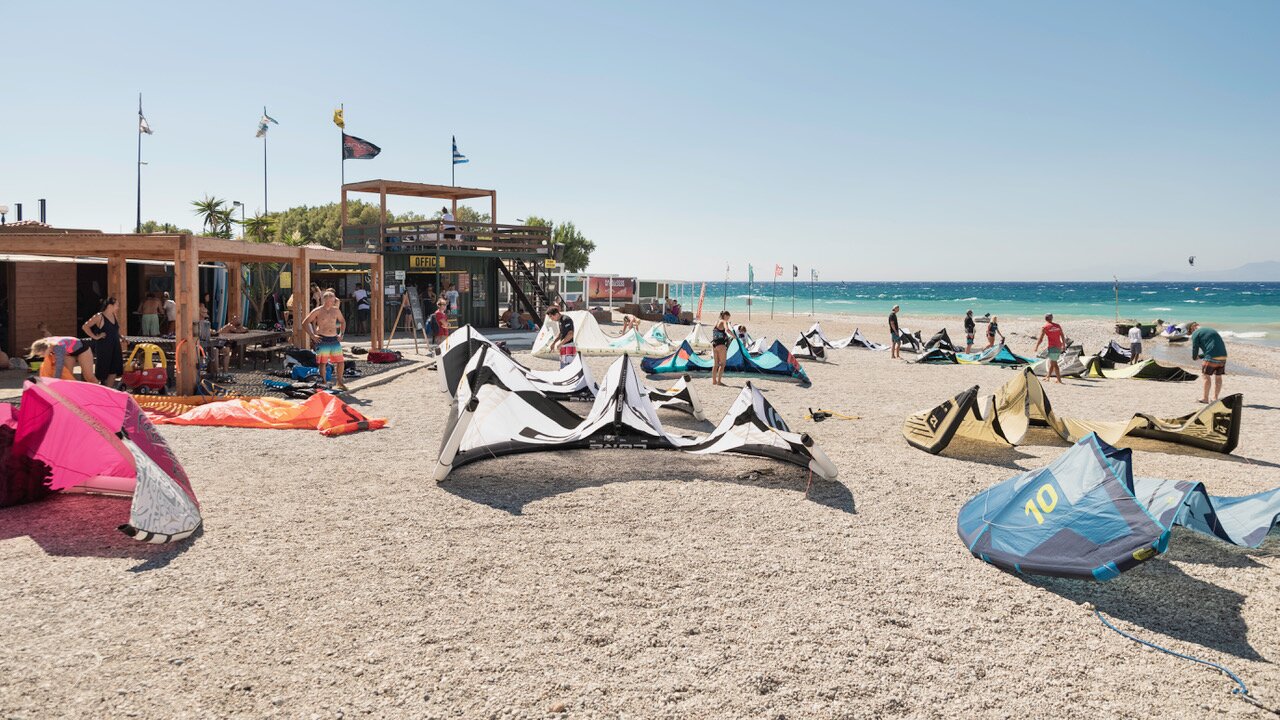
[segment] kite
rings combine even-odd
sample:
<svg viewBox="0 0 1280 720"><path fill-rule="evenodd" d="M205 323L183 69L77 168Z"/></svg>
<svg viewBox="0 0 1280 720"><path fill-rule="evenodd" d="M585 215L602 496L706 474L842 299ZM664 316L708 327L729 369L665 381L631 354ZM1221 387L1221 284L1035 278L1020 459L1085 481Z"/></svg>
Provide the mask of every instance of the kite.
<svg viewBox="0 0 1280 720"><path fill-rule="evenodd" d="M730 340L726 355L725 372L746 375L760 375L776 378L794 378L803 386L811 385L809 378L793 354L776 341L763 353L750 353L741 339L735 337ZM710 372L713 366L713 359L699 357L685 341L674 354L659 359L645 358L641 364L642 370L649 374Z"/></svg>
<svg viewBox="0 0 1280 720"><path fill-rule="evenodd" d="M903 434L909 444L932 454L940 453L956 437L1007 445L1021 445L1029 427L1049 427L1066 442L1073 443L1091 433L1097 433L1104 442L1115 443L1128 435L1186 445L1221 453L1230 453L1238 445L1243 401L1241 394L1232 395L1189 414L1173 418L1161 418L1138 412L1127 421L1091 421L1060 417L1054 413L1042 386L1030 368L1024 368L1020 373L990 396L979 397L976 385L934 408L908 417L904 423Z"/></svg>
<svg viewBox="0 0 1280 720"><path fill-rule="evenodd" d="M591 313L583 311L568 311L563 313L574 322L574 343L578 353L591 356L607 356L631 354L649 357L659 357L669 354L672 346L665 342L657 342L640 334L637 330L631 329L617 337L612 337L603 331ZM557 358L559 352L551 347L559 335L559 324L547 318L532 345L531 354L538 357Z"/></svg>
<svg viewBox="0 0 1280 720"><path fill-rule="evenodd" d="M791 352L794 357L823 362L827 361L826 349L832 347L816 325L808 331L801 333L793 345Z"/></svg>
<svg viewBox="0 0 1280 720"><path fill-rule="evenodd" d="M1280 525L1280 488L1242 497L1211 496L1202 483L1133 477L1131 450L1114 448L1090 433L1044 468L1023 473L979 493L960 509L956 531L973 556L1010 572L1104 581L1166 552L1174 525L1183 527L1234 545L1257 548L1272 529Z"/></svg>
<svg viewBox="0 0 1280 720"><path fill-rule="evenodd" d="M1198 376L1179 367L1162 365L1153 359L1145 360L1135 364L1121 365L1106 362L1098 356L1092 356L1084 367L1082 373L1084 377L1093 378L1126 379L1143 379L1161 381L1194 381Z"/></svg>
<svg viewBox="0 0 1280 720"><path fill-rule="evenodd" d="M485 347L467 366L464 381L459 385L457 407L452 411L441 445L434 477L442 482L453 468L476 461L507 454L550 450L618 448L679 450L699 455L726 452L773 458L805 467L822 479L835 479L838 470L807 434L793 433L761 393L748 382L720 424L706 437L673 435L664 428L628 356L617 359L610 367L593 405L585 417L580 417L540 393L507 364L489 362L492 351Z"/></svg>
<svg viewBox="0 0 1280 720"><path fill-rule="evenodd" d="M26 459L28 476L36 463L47 467L47 490L132 495L128 522L117 527L121 532L138 540L157 544L184 539L192 535L202 522L199 505L181 464L129 394L91 383L40 378L26 384L17 414L12 419L13 436L12 455ZM0 478L0 485L23 480L8 475Z"/></svg>
<svg viewBox="0 0 1280 720"><path fill-rule="evenodd" d="M942 349L953 353L957 353L961 352L960 348L953 344L946 329L944 328L930 338L928 342L924 344L923 351L921 351L926 353L934 349Z"/></svg>
<svg viewBox="0 0 1280 720"><path fill-rule="evenodd" d="M156 424L233 427L261 429L314 429L329 437L385 427L387 420L367 418L340 399L321 390L303 401L264 397L216 399L193 407L174 406L172 399L161 396L143 399L148 416Z"/></svg>

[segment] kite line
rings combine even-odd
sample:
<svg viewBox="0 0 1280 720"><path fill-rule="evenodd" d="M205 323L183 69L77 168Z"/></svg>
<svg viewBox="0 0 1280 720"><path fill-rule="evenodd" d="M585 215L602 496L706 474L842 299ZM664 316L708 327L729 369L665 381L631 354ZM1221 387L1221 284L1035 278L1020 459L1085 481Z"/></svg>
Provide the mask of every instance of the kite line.
<svg viewBox="0 0 1280 720"><path fill-rule="evenodd" d="M1235 674L1225 666L1171 650L1129 634L1121 630L1114 625L1103 615L1101 611L1095 608L1095 614L1105 626L1122 636L1130 640L1173 656L1215 668L1225 674L1238 684L1238 688L1230 690L1233 695L1240 695L1247 699L1252 701L1245 683Z"/></svg>

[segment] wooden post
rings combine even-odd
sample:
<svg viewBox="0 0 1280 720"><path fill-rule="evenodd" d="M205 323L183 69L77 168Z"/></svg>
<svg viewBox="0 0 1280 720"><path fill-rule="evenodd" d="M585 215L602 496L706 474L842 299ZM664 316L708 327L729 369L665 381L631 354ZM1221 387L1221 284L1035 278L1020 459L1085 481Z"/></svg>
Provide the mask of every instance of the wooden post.
<svg viewBox="0 0 1280 720"><path fill-rule="evenodd" d="M340 218L341 228L344 230L348 223L348 195L345 186L341 189L340 210Z"/></svg>
<svg viewBox="0 0 1280 720"><path fill-rule="evenodd" d="M128 322L130 311L128 305L126 259L124 255L117 254L108 257L108 296L116 298L119 304L117 314L120 336L128 335Z"/></svg>
<svg viewBox="0 0 1280 720"><path fill-rule="evenodd" d="M384 288L384 277L383 256L376 255L372 258L371 267L371 347L376 350L382 349L383 345L385 297Z"/></svg>
<svg viewBox="0 0 1280 720"><path fill-rule="evenodd" d="M178 395L190 395L194 393L196 385L198 353L198 341L193 332L193 325L198 320L199 297L199 253L196 240L190 235L184 234L179 237L178 249L175 256L175 293L174 297L177 307L175 360L176 364L176 390Z"/></svg>
<svg viewBox="0 0 1280 720"><path fill-rule="evenodd" d="M234 317L239 317L242 323L247 320L242 316L244 303L243 292L243 275L241 261L229 261L225 263L227 278L225 305L227 309L227 318L228 322Z"/></svg>
<svg viewBox="0 0 1280 720"><path fill-rule="evenodd" d="M294 337L293 341L296 348L310 348L310 338L305 329L305 325L303 321L311 311L310 304L310 259L305 248L300 248L296 259L293 264L293 274L292 283L293 287Z"/></svg>

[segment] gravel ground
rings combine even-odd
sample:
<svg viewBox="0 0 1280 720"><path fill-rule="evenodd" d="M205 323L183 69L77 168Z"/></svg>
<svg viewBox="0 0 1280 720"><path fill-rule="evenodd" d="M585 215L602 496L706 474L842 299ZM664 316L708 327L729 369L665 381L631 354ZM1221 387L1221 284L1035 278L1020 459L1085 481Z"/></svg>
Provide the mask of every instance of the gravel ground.
<svg viewBox="0 0 1280 720"><path fill-rule="evenodd" d="M758 383L791 426L810 432L841 469L839 483L816 483L806 498L804 471L762 459L616 450L516 456L466 465L439 486L428 479L448 410L433 371L422 370L356 394L366 414L392 418L389 429L334 439L311 432L162 427L193 480L206 520L201 536L169 548L138 544L113 530L128 512L125 500L73 495L0 511L0 718L106 717L575 717L624 718L1083 717L1254 716L1261 711L1228 693L1233 683L1213 670L1142 648L1105 629L1088 608L1098 606L1128 632L1231 667L1268 708L1280 705L1280 539L1251 552L1177 531L1168 553L1107 584L1021 579L972 559L954 533L957 508L980 489L1057 456L1066 447L1047 431L1015 450L959 443L937 458L909 447L899 433L903 418L976 383L991 391L1012 375L999 368L907 365L870 351L844 350L829 364L807 363L813 389L770 380ZM1243 440L1232 457L1135 440L1136 470L1145 475L1203 480L1218 494L1243 494L1280 484L1280 352L1236 345L1231 354L1258 372L1227 377L1227 391L1246 393ZM1059 413L1102 419L1127 417L1135 410L1177 415L1195 408L1196 383L1072 381L1048 390ZM858 323L873 340L888 340L882 319L828 320L828 336L844 336ZM694 381L714 422L738 390ZM809 318L751 324L752 333L792 339ZM1036 322L1005 318L1014 350L1029 351ZM1112 336L1096 322L1067 326L1091 350ZM803 418L810 406L861 416L815 424ZM672 427L709 430L684 415L662 412ZM927 337L942 323L903 316ZM609 359L592 358L598 377Z"/></svg>

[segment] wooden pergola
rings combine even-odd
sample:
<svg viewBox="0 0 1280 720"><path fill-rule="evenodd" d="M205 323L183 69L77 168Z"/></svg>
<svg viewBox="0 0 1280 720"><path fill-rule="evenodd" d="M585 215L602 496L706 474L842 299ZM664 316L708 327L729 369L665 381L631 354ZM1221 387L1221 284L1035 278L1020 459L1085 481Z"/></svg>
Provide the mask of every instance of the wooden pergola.
<svg viewBox="0 0 1280 720"><path fill-rule="evenodd" d="M460 200L476 199L488 197L490 201L490 220L495 223L498 216L496 209L496 190L436 185L422 183L378 179L344 184L341 189L341 225L345 228L348 224L347 204L349 192L370 193L379 195L380 218L379 223L385 226L387 222L387 195L445 200L451 202L451 213L457 215L457 205Z"/></svg>
<svg viewBox="0 0 1280 720"><path fill-rule="evenodd" d="M195 372L198 352L193 330L199 311L199 267L201 262L223 262L228 272L228 298L243 298L242 268L245 263L290 263L293 269L294 307L294 345L309 347L309 338L301 321L310 311L310 268L312 263L342 262L370 266L371 346L380 350L383 342L383 267L381 255L338 251L312 246L297 247L273 243L257 243L181 234L149 234L65 233L45 232L8 232L0 234L0 254L21 254L37 256L106 258L108 267L108 296L127 298L126 261L131 260L156 260L174 263L174 298L178 311L176 326L177 394L192 394L196 383ZM121 313L119 318L121 335L127 334L128 313Z"/></svg>

